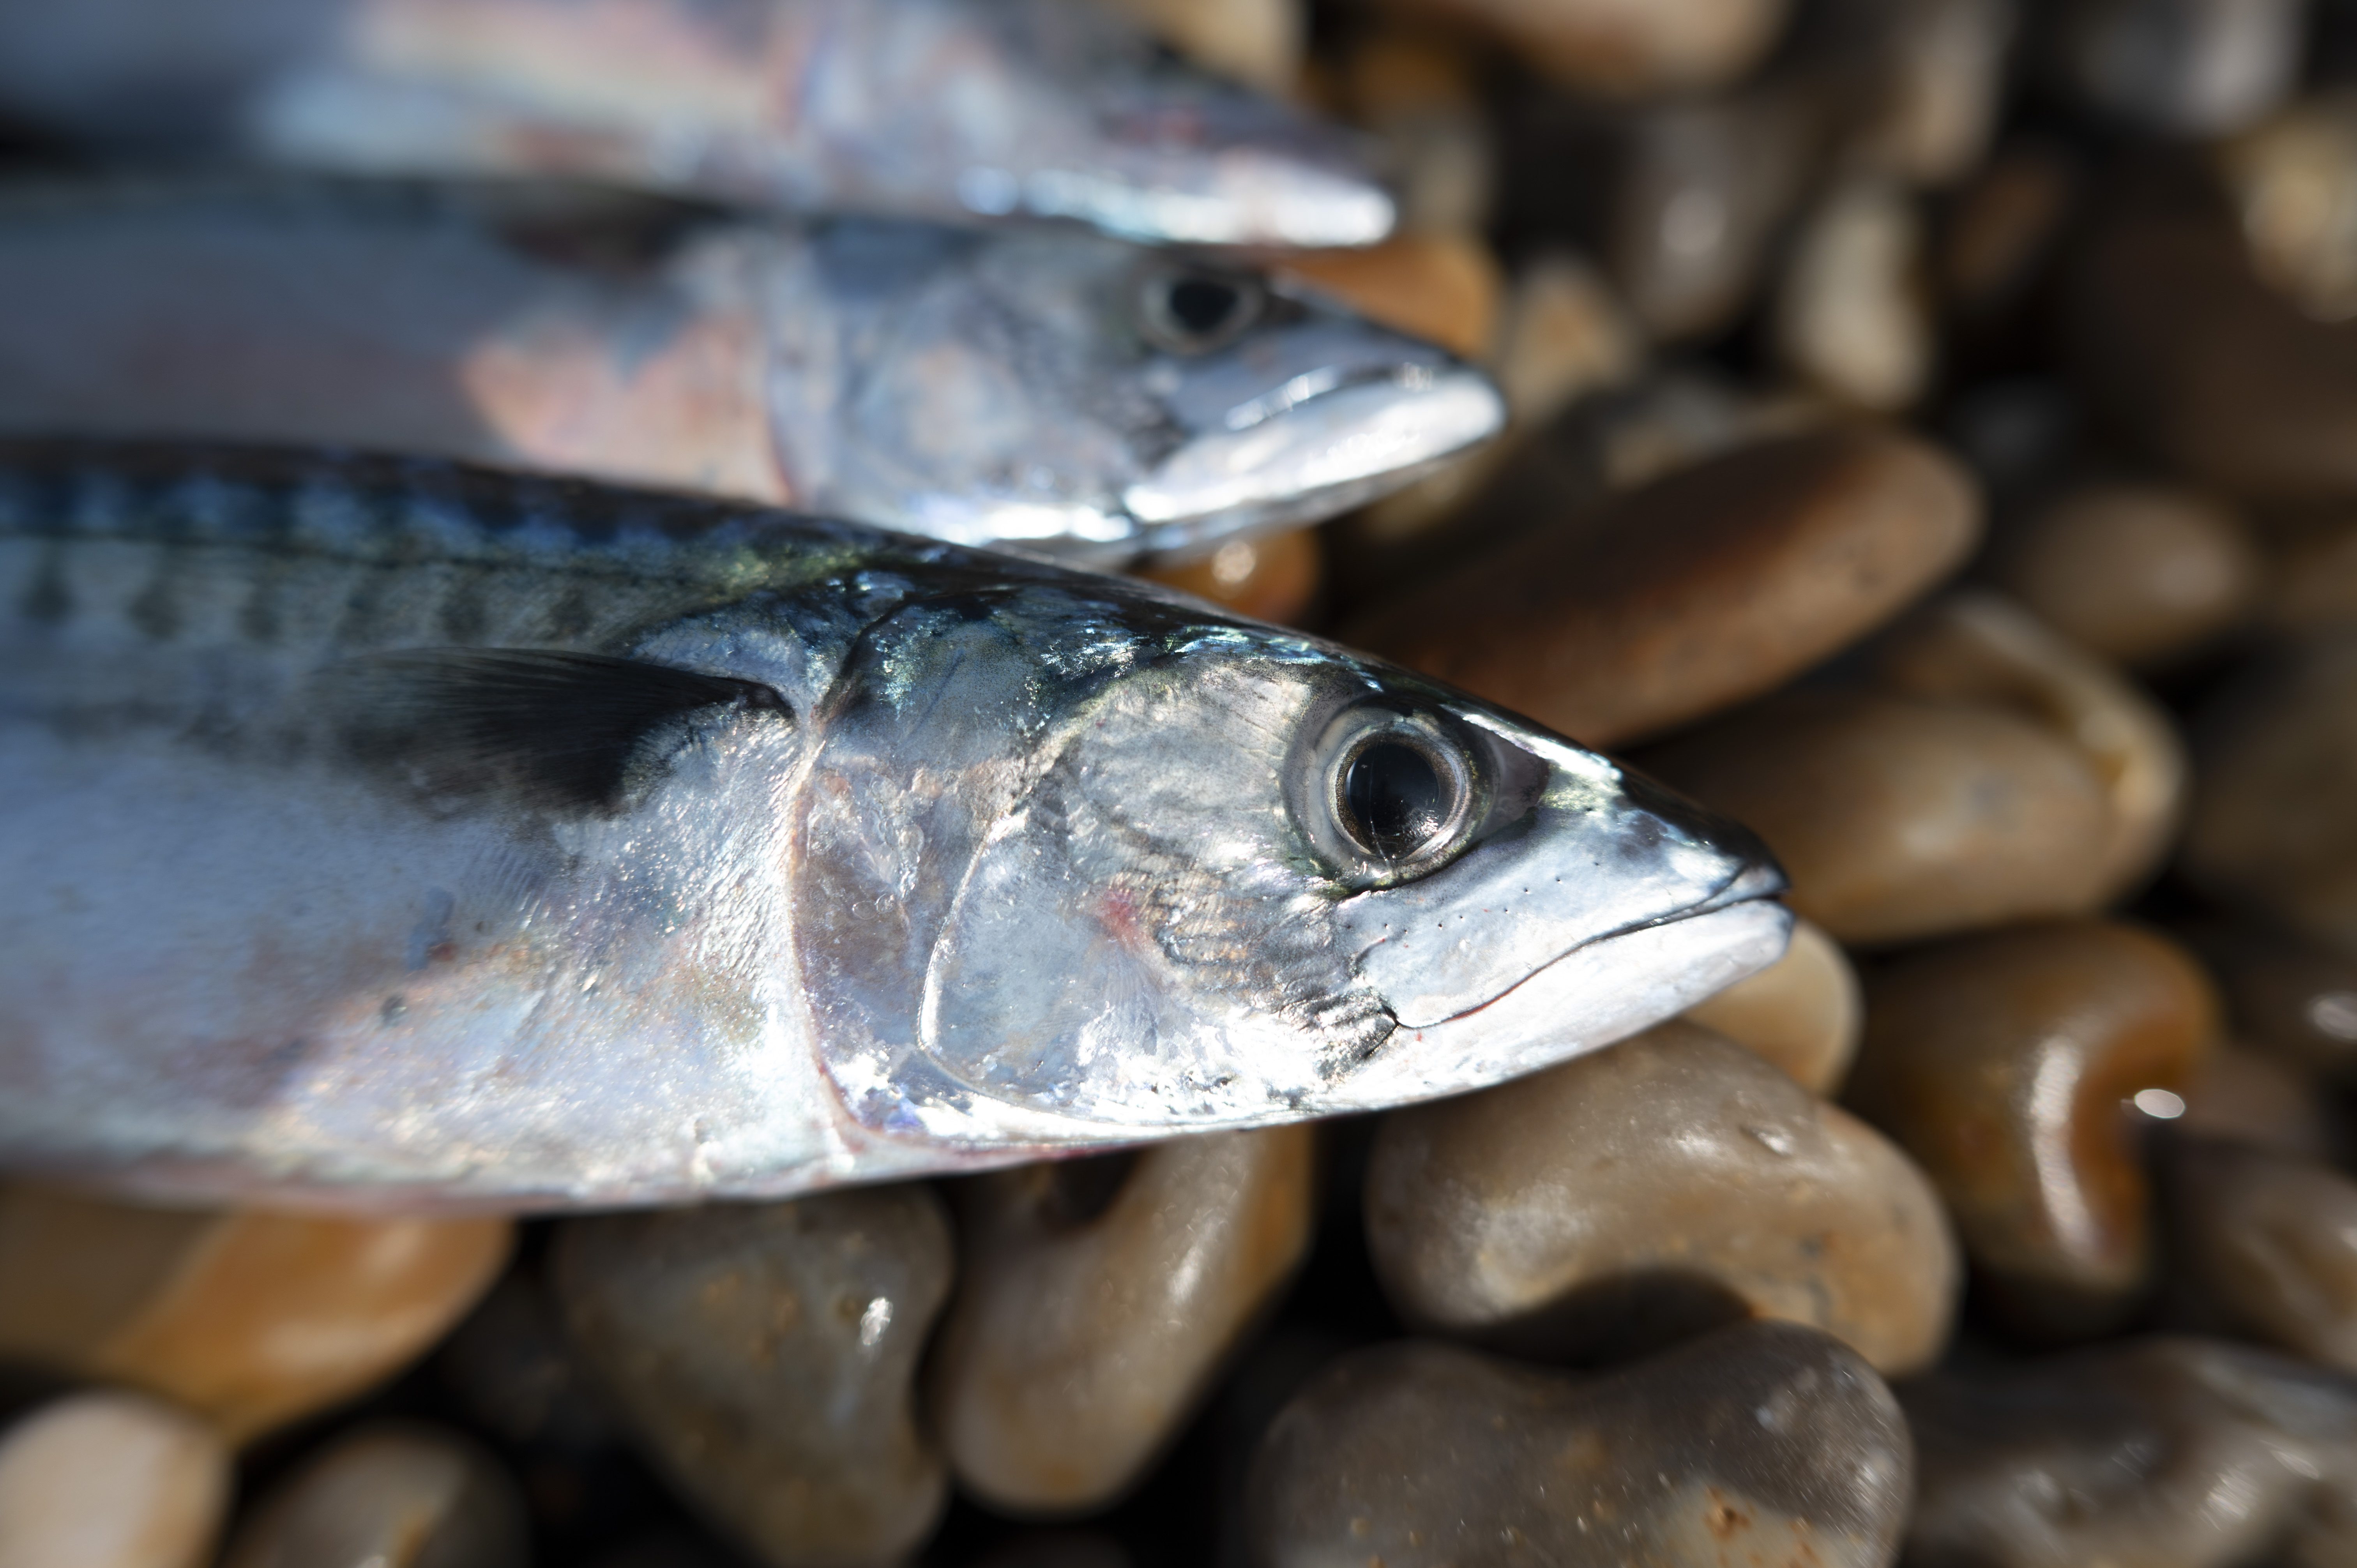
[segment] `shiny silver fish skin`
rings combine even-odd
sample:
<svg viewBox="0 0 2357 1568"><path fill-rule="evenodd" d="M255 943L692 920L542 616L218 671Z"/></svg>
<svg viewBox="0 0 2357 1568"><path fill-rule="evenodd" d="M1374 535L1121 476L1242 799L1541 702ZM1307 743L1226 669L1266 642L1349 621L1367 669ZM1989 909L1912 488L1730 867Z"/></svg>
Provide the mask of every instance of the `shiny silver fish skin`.
<svg viewBox="0 0 2357 1568"><path fill-rule="evenodd" d="M576 188L233 178L58 184L0 194L0 432L158 435L349 446L432 454L765 499L977 545L1010 541L1106 565L1150 552L1206 552L1233 532L1318 520L1396 487L1501 428L1504 404L1486 378L1437 349L1380 328L1313 297L1282 297L1259 275L1060 226L978 231L880 220L751 220ZM1198 333L1170 308L1181 290L1233 305L1230 317Z"/></svg>
<svg viewBox="0 0 2357 1568"><path fill-rule="evenodd" d="M1391 231L1394 208L1347 136L1283 105L1173 62L1129 21L1079 0L0 0L0 109L103 146L182 156L194 153L373 173L568 176L752 205L965 221L1008 216L1071 218L1147 242L1340 247L1375 242Z"/></svg>
<svg viewBox="0 0 2357 1568"><path fill-rule="evenodd" d="M805 1190L1406 1102L1489 1084L1618 1038L1772 961L1789 930L1779 874L1751 837L1570 744L1399 670L1134 582L772 510L424 461L108 443L0 443L0 1162L168 1198L385 1209L587 1207Z"/></svg>

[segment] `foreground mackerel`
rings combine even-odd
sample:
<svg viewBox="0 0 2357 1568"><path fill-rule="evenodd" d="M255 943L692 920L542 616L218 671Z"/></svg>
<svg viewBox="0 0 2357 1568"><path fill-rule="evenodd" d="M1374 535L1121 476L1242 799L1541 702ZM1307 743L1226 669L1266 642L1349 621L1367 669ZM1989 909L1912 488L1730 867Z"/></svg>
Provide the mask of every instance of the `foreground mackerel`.
<svg viewBox="0 0 2357 1568"><path fill-rule="evenodd" d="M104 444L0 444L0 1163L157 1194L374 1208L590 1206L756 1194L997 1165L1049 1153L1394 1105L1476 1088L1603 1045L1770 961L1784 945L1780 875L1750 837L1564 740L1399 670L1142 585L780 511L410 460Z"/></svg>

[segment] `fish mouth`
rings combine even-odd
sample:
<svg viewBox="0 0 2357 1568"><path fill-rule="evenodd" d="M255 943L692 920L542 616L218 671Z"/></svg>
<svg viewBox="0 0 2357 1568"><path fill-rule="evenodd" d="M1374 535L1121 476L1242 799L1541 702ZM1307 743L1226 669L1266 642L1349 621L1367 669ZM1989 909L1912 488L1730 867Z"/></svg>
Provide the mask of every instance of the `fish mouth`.
<svg viewBox="0 0 2357 1568"><path fill-rule="evenodd" d="M1784 883L1772 866L1753 866L1708 900L1672 915L1596 938L1564 952L1501 993L1436 1024L1402 1027L1383 1047L1318 1098L1320 1110L1369 1109L1485 1088L1605 1047L1676 1014L1779 960L1787 947L1795 916L1774 897Z"/></svg>
<svg viewBox="0 0 2357 1568"><path fill-rule="evenodd" d="M1139 523L1139 545L1153 552L1195 551L1235 532L1319 521L1397 489L1452 456L1496 436L1506 422L1501 393L1482 373L1465 366L1412 364L1378 370L1308 371L1229 409L1221 426L1189 440L1122 493L1123 508Z"/></svg>

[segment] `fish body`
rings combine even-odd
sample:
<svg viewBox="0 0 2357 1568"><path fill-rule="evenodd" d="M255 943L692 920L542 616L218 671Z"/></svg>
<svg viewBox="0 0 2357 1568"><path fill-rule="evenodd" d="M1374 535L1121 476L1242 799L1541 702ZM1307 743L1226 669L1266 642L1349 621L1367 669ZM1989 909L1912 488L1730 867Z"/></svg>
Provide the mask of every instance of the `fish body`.
<svg viewBox="0 0 2357 1568"><path fill-rule="evenodd" d="M1399 485L1501 428L1504 405L1485 377L1448 355L1239 267L1211 264L1062 226L970 231L894 220L746 220L574 188L234 179L51 185L0 196L0 431L213 437L419 452L766 499L973 544L1014 541L1104 564L1151 552L1206 551L1234 531L1317 520Z"/></svg>
<svg viewBox="0 0 2357 1568"><path fill-rule="evenodd" d="M1156 242L1329 246L1373 243L1391 230L1394 206L1346 137L1279 103L1178 65L1126 19L1080 0L77 0L73 5L0 0L0 109L102 146L375 173L565 176L750 205L970 222L1011 215L1078 219L1116 234Z"/></svg>
<svg viewBox="0 0 2357 1568"><path fill-rule="evenodd" d="M0 443L0 1163L167 1197L384 1208L576 1207L797 1191L1406 1102L1491 1083L1624 1036L1773 959L1789 928L1773 865L1750 837L1567 742L1406 672L1138 583L770 510L410 460L98 443Z"/></svg>

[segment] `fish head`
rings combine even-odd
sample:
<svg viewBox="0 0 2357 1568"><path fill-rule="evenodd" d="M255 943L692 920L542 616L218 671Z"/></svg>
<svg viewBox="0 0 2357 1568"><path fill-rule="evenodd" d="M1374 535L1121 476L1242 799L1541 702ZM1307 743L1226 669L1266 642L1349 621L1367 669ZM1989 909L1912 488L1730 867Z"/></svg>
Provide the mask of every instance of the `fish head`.
<svg viewBox="0 0 2357 1568"><path fill-rule="evenodd" d="M859 842L813 848L836 868L893 864L888 842L924 842L957 868L936 886L899 883L889 941L859 940L860 962L896 943L909 964L872 994L914 998L909 1015L834 1060L850 1103L870 1122L1000 1151L1103 1143L1390 1106L1478 1089L1625 1036L1773 961L1789 934L1781 873L1755 837L1592 752L1447 688L1332 646L1270 628L1180 615L1135 596L1120 616L1035 593L1019 615L917 620L870 646L907 690L925 690L927 783L903 766L866 802L826 806ZM1029 713L1022 752L985 755L951 736L974 714L1004 725L1011 703ZM871 824L916 800L955 796L974 815L925 814L884 836ZM992 649L1028 637L1034 644L1022 694ZM859 908L878 897L861 886L840 902Z"/></svg>
<svg viewBox="0 0 2357 1568"><path fill-rule="evenodd" d="M924 225L852 221L830 224L781 248L772 281L771 428L786 479L804 504L964 544L1017 543L1091 564L1114 564L1147 553L1204 553L1238 532L1318 521L1392 490L1500 432L1506 419L1502 396L1482 373L1437 347L1387 330L1232 259L1146 249L1070 228L964 232Z"/></svg>

